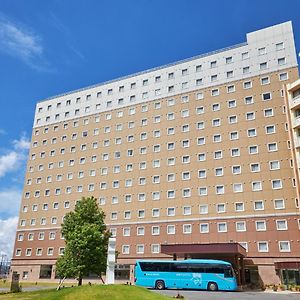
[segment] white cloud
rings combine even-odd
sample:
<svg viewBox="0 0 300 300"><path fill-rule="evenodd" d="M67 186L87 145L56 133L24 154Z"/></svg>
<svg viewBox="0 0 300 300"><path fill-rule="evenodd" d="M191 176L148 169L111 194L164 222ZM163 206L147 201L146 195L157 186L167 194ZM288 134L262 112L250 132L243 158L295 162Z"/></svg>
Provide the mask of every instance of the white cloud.
<svg viewBox="0 0 300 300"><path fill-rule="evenodd" d="M21 60L29 66L34 69L41 71L47 71L47 64L43 57L44 51L41 40L41 37L39 36L31 30L28 29L23 25L15 23L0 15L0 50L5 53L12 56L16 57Z"/></svg>
<svg viewBox="0 0 300 300"><path fill-rule="evenodd" d="M12 217L5 220L0 220L0 254L4 254L8 256L10 258L12 255L15 237L16 233L16 229L18 220L18 217L14 216L16 217Z"/></svg>
<svg viewBox="0 0 300 300"><path fill-rule="evenodd" d="M25 135L22 135L20 139L19 140L15 140L13 141L14 147L17 150L28 150L30 147L30 143L29 139L27 139Z"/></svg>
<svg viewBox="0 0 300 300"><path fill-rule="evenodd" d="M26 161L27 155L27 151L30 147L30 141L25 137L27 136L23 134L19 140L14 140L13 143L14 148L6 151L4 154L0 155L0 178L5 176L8 172L17 171L20 166Z"/></svg>
<svg viewBox="0 0 300 300"><path fill-rule="evenodd" d="M16 169L18 167L20 159L20 155L16 152L14 151L10 151L10 152L1 156L0 157L0 177L6 176L5 175L6 173Z"/></svg>
<svg viewBox="0 0 300 300"><path fill-rule="evenodd" d="M22 194L22 192L21 188L17 187L11 187L13 188L8 188L0 190L0 216L8 216L10 217L18 214L19 211Z"/></svg>

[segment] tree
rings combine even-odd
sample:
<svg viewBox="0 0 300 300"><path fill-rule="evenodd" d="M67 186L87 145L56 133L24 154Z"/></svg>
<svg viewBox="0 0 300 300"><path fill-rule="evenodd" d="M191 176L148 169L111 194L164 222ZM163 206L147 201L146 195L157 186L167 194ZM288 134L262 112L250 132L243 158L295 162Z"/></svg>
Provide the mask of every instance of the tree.
<svg viewBox="0 0 300 300"><path fill-rule="evenodd" d="M62 227L62 233L65 239L65 250L63 255L57 260L56 267L56 274L62 278L65 277L72 277L78 279L78 285L82 285L82 278L89 275L89 273L94 273L101 277L101 273L106 270L106 265L108 241L110 234L104 222L105 214L97 205L96 198L93 197L83 198L77 203L74 211L66 214Z"/></svg>

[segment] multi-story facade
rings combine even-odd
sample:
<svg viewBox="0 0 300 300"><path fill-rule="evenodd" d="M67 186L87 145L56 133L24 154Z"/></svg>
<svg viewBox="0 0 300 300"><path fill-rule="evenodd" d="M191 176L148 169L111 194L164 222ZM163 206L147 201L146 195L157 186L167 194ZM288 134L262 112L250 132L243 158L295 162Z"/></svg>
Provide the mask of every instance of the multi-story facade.
<svg viewBox="0 0 300 300"><path fill-rule="evenodd" d="M47 99L37 104L32 135L32 139L11 269L29 280L55 277L55 260L63 252L64 242L60 233L60 225L65 214L71 210L82 196L95 196L106 215L106 222L117 242L119 270L135 262L137 258L166 258L160 251L160 244L224 243L234 241L246 248L248 264L256 268L263 281L267 283L278 282L274 262L297 261L300 257L299 175L295 167L299 154L299 138L292 120L288 103L293 96L284 87L298 79L297 61L291 23L287 22L247 34L245 43L104 83ZM299 107L299 100L292 109Z"/></svg>

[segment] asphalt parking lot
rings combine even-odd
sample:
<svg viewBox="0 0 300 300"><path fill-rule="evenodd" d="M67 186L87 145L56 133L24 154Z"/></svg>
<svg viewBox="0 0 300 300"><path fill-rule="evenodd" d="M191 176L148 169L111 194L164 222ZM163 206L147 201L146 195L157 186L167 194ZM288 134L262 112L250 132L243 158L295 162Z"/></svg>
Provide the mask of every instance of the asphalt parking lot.
<svg viewBox="0 0 300 300"><path fill-rule="evenodd" d="M295 300L300 300L300 293L276 292L258 292L254 291L242 292L218 292L198 291L192 290L194 291L180 290L163 290L161 291L153 290L154 292L163 294L168 296L173 297L179 294L183 296L185 300L224 300L228 299L233 300Z"/></svg>

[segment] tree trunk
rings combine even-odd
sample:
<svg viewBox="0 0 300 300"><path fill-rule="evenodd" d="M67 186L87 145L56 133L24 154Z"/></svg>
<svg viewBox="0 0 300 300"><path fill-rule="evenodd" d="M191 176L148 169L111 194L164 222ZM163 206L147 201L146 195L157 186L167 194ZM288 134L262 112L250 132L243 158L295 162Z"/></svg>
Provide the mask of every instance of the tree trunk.
<svg viewBox="0 0 300 300"><path fill-rule="evenodd" d="M100 279L102 282L102 284L106 284L105 283L101 275L100 274Z"/></svg>
<svg viewBox="0 0 300 300"><path fill-rule="evenodd" d="M81 286L82 284L82 278L80 278L82 277L78 278L78 286Z"/></svg>

